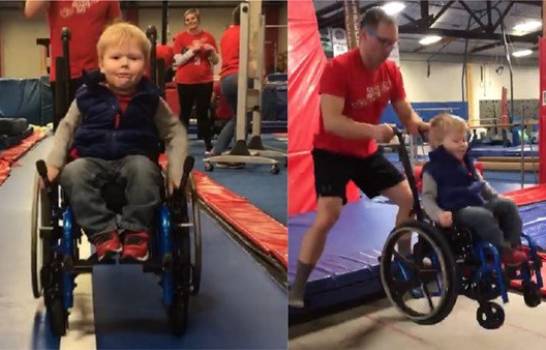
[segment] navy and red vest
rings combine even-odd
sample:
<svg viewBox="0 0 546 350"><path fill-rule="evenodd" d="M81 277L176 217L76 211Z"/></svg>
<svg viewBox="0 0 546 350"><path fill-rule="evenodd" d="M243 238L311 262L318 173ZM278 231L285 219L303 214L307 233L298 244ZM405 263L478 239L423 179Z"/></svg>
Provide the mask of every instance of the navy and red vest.
<svg viewBox="0 0 546 350"><path fill-rule="evenodd" d="M430 161L424 166L423 171L428 173L435 181L437 185L437 205L444 210L455 211L470 206L481 206L485 203L481 195L470 189L470 186L480 181L473 163L467 152L464 157L462 162L446 151L444 147L442 146L428 153Z"/></svg>
<svg viewBox="0 0 546 350"><path fill-rule="evenodd" d="M94 157L109 160L119 159L129 155L144 155L156 160L160 151L160 142L157 129L154 122L154 118L159 103L160 93L158 88L145 77L138 84L136 93L131 99L123 113L122 113L116 97L107 87L99 83L104 80L104 76L97 71L84 75L84 84L78 90L76 94L76 102L82 117L81 122L75 133L72 154L78 157Z"/></svg>

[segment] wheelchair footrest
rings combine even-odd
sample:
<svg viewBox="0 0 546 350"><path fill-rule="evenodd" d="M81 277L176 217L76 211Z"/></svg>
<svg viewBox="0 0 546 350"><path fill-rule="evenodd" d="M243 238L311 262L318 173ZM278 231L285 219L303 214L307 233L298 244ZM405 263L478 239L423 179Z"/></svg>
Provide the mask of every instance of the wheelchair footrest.
<svg viewBox="0 0 546 350"><path fill-rule="evenodd" d="M540 252L536 253L540 259L541 259L543 263L540 272L543 280L546 284L546 253ZM518 290L523 290L523 281L521 280L512 280L510 283L510 287L511 287ZM544 285L541 289L540 291L542 295L543 298L546 298L546 285ZM536 278L537 277L533 276L532 280L536 281Z"/></svg>
<svg viewBox="0 0 546 350"><path fill-rule="evenodd" d="M151 259L145 262L141 262L134 260L111 259L107 259L102 261L97 260L96 254L93 254L88 258L84 260L78 260L74 263L72 267L72 271L77 274L82 273L88 273L92 272L93 266L100 265L114 265L118 264L127 265L142 265L144 273L145 272L161 273L163 270L163 264L159 261Z"/></svg>

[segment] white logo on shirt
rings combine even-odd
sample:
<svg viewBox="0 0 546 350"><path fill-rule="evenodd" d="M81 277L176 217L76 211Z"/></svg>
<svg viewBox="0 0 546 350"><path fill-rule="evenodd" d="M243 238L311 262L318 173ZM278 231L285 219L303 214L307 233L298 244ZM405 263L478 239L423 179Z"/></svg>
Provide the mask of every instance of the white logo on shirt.
<svg viewBox="0 0 546 350"><path fill-rule="evenodd" d="M357 99L350 104L353 109L358 109L363 108L370 105L383 98L384 96L389 94L392 88L392 84L389 79L384 81L380 82L375 85L367 87L365 91L365 96L361 98Z"/></svg>
<svg viewBox="0 0 546 350"><path fill-rule="evenodd" d="M66 18L70 17L75 14L82 14L86 13L89 8L94 4L98 2L100 0L74 0L71 7L67 6L68 7L61 7L59 11L59 14L61 18Z"/></svg>

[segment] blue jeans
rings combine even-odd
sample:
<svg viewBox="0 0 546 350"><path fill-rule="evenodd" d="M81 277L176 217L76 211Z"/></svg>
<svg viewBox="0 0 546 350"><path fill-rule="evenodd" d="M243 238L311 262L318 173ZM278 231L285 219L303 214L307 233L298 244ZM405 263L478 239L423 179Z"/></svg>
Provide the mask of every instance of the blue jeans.
<svg viewBox="0 0 546 350"><path fill-rule="evenodd" d="M233 138L235 132L236 120L237 107L238 73L234 73L225 77L221 81L221 91L223 96L225 97L233 112L234 116L224 125L212 150L212 155L220 155L228 148Z"/></svg>
<svg viewBox="0 0 546 350"><path fill-rule="evenodd" d="M134 231L151 231L153 227L154 213L161 200L161 193L162 177L159 167L147 157L140 155L130 155L118 160L106 160L95 158L79 158L67 164L61 172L60 183L68 198L76 221L84 230L89 237L99 234L113 231L119 228ZM118 183L125 188L126 205L122 208L121 219L118 226L116 213L107 208L105 201L102 195L102 189L106 184L113 182Z"/></svg>

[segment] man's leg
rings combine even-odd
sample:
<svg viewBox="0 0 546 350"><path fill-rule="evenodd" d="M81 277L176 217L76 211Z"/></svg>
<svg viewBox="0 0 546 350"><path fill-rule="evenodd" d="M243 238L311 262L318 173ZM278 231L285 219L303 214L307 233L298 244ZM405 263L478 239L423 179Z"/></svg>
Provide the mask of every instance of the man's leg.
<svg viewBox="0 0 546 350"><path fill-rule="evenodd" d="M317 215L312 225L305 234L301 243L297 269L295 279L291 287L289 298L289 305L295 307L303 307L303 303L305 285L312 270L322 254L325 244L328 232L338 219L343 205L341 197L319 197L317 207Z"/></svg>

